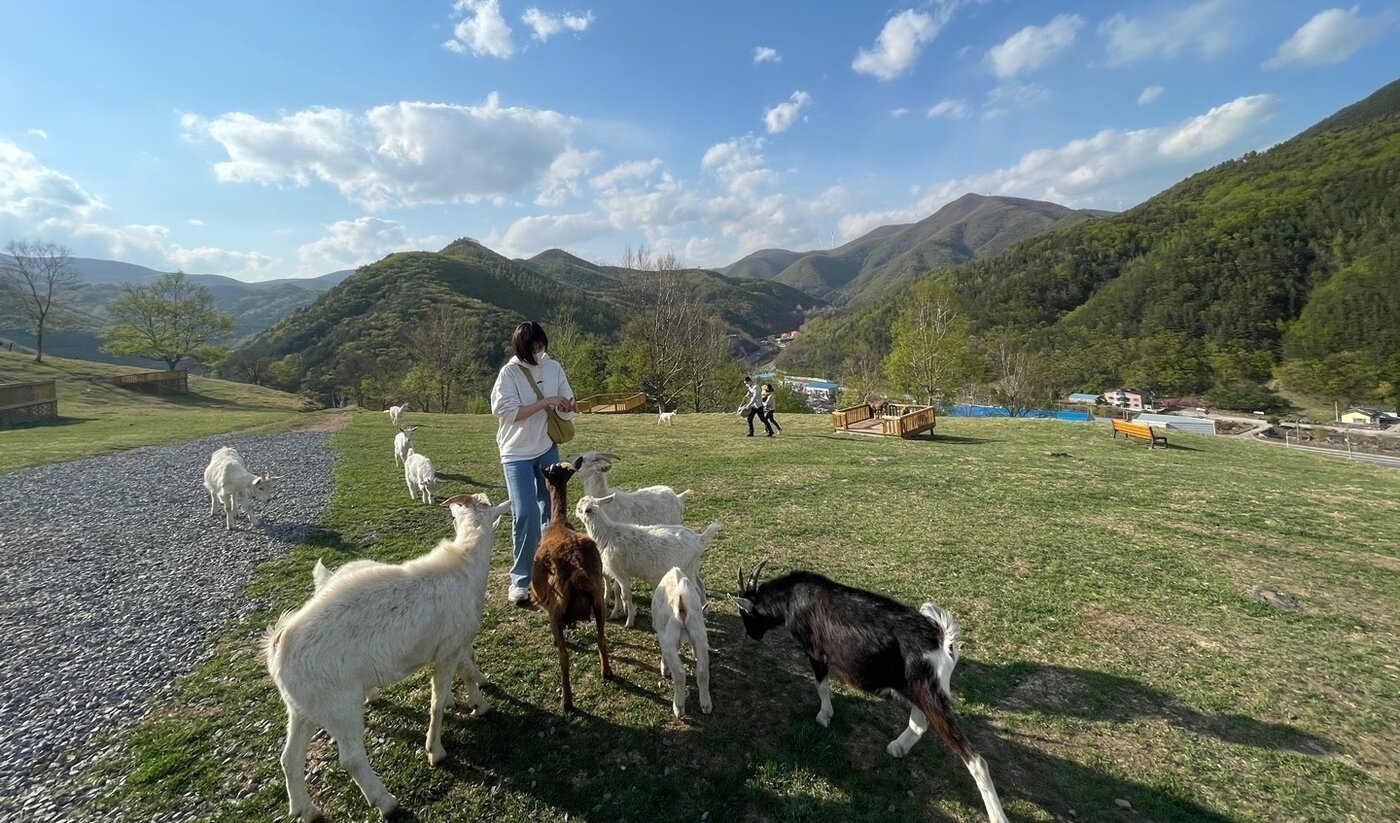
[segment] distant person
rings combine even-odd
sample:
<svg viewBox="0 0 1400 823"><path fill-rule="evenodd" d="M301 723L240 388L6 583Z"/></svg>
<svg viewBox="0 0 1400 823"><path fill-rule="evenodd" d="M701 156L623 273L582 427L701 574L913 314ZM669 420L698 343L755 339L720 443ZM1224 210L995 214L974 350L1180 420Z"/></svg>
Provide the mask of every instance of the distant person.
<svg viewBox="0 0 1400 823"><path fill-rule="evenodd" d="M508 600L521 607L529 606L529 586L534 557L542 532L550 517L549 497L543 469L560 461L558 445L549 438L547 409L552 408L565 420L572 419L575 409L573 392L562 366L546 354L548 339L542 327L532 321L517 326L511 338L514 355L501 369L491 392L491 411L498 419L497 443L512 509L513 561L509 576Z"/></svg>
<svg viewBox="0 0 1400 823"><path fill-rule="evenodd" d="M753 437L755 433L753 420L757 415L767 431L768 436L772 436L773 432L763 412L763 401L760 395L760 388L749 376L745 376L744 380L746 395L745 401L736 412L746 418L748 426L747 437Z"/></svg>
<svg viewBox="0 0 1400 823"><path fill-rule="evenodd" d="M776 402L776 396L772 384L764 384L762 393L763 413L763 420L766 425L770 426L768 436L773 436L773 429L776 429L778 433L782 433L782 427L776 420L775 416Z"/></svg>

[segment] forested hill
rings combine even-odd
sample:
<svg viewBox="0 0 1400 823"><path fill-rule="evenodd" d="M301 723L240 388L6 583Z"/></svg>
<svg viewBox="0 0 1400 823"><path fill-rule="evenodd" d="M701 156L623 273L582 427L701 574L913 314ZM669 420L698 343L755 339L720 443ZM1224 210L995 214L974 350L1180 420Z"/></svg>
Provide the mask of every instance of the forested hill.
<svg viewBox="0 0 1400 823"><path fill-rule="evenodd" d="M1068 387L1100 388L1120 381L1143 385L1168 393L1203 391L1234 380L1262 381L1281 375L1301 389L1360 400L1400 381L1400 112L1399 81L1264 153L1252 152L1187 179L1125 213L1028 240L991 259L974 261L927 275L948 285L977 333L1003 327L1027 334L1034 347L1056 350ZM898 297L890 303L809 323L803 344L789 351L786 362L793 368L836 370L842 353L857 345L888 351L886 322ZM1354 385L1323 387L1343 378Z"/></svg>
<svg viewBox="0 0 1400 823"><path fill-rule="evenodd" d="M873 300L906 286L927 271L967 261L996 255L1018 242L1056 229L1097 219L1106 213L1074 210L1054 203L1010 197L988 197L969 192L916 224L882 226L835 249L802 253L770 248L752 254L721 270L727 275L771 279L836 304L856 304Z"/></svg>

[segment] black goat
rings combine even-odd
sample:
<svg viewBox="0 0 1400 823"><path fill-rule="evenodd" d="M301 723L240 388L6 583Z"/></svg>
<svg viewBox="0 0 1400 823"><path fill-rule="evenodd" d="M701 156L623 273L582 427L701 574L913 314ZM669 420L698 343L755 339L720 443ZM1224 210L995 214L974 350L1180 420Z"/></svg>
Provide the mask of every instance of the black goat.
<svg viewBox="0 0 1400 823"><path fill-rule="evenodd" d="M844 682L870 693L901 699L910 706L909 727L886 747L893 757L905 756L932 723L946 744L963 761L976 782L992 823L1005 823L1006 818L984 759L971 748L952 712L949 682L957 660L958 626L950 614L928 602L918 611L879 594L845 586L813 572L797 571L758 585L762 562L746 581L741 567L739 571L740 595L734 598L749 636L759 641L770 630L784 625L808 658L816 678L821 707L816 722L827 727L832 715L829 674L833 672Z"/></svg>

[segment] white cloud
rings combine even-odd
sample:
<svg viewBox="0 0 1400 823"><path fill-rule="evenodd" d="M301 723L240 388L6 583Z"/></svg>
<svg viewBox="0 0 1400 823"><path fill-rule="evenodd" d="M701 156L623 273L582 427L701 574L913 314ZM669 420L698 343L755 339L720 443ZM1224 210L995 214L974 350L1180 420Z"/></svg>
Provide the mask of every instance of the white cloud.
<svg viewBox="0 0 1400 823"><path fill-rule="evenodd" d="M761 46L755 47L753 55L753 63L758 64L768 62L776 63L781 61L781 56L774 48Z"/></svg>
<svg viewBox="0 0 1400 823"><path fill-rule="evenodd" d="M207 225L205 221L196 218L192 218L185 221L188 225L195 227L203 227Z"/></svg>
<svg viewBox="0 0 1400 823"><path fill-rule="evenodd" d="M48 138L48 134L44 129L32 128L27 130L27 135L38 137L47 140Z"/></svg>
<svg viewBox="0 0 1400 823"><path fill-rule="evenodd" d="M232 272L247 275L264 271L275 264L276 260L266 255L256 252L236 252L208 246L193 249L176 246L166 253L167 259L178 269L194 273L205 272L223 273Z"/></svg>
<svg viewBox="0 0 1400 823"><path fill-rule="evenodd" d="M648 161L632 161L621 163L589 180L590 185L595 189L606 190L613 189L621 182L631 180L644 180L649 177L663 164L659 158L654 158Z"/></svg>
<svg viewBox="0 0 1400 823"><path fill-rule="evenodd" d="M1120 12L1099 26L1098 33L1107 38L1107 57L1109 66L1117 66L1153 57L1173 58L1194 49L1202 58L1214 57L1224 52L1234 38L1229 12L1230 0L1203 0L1186 8L1155 17L1131 19Z"/></svg>
<svg viewBox="0 0 1400 823"><path fill-rule="evenodd" d="M907 116L911 110L907 108L901 107L891 110L890 116L897 119Z"/></svg>
<svg viewBox="0 0 1400 823"><path fill-rule="evenodd" d="M393 252L427 248L434 245L437 238L410 238L401 222L369 216L365 216L350 220L343 220L326 226L326 235L298 248L297 255L300 262L299 274L312 275L334 270L353 268L376 261Z"/></svg>
<svg viewBox="0 0 1400 823"><path fill-rule="evenodd" d="M605 219L593 213L531 216L519 219L510 225L498 243L499 252L509 257L528 257L551 248L560 248L587 241L611 232L614 226Z"/></svg>
<svg viewBox="0 0 1400 823"><path fill-rule="evenodd" d="M1033 71L1048 63L1073 44L1084 21L1076 14L1060 14L1045 26L1027 26L1011 36L1005 41L989 50L987 58L994 74L1001 78L1009 78L1023 72Z"/></svg>
<svg viewBox="0 0 1400 823"><path fill-rule="evenodd" d="M511 30L501 14L498 0L457 0L453 5L453 12L463 17L454 25L453 38L443 43L444 47L458 53L469 51L476 56L489 56L508 60L514 53L514 44Z"/></svg>
<svg viewBox="0 0 1400 823"><path fill-rule="evenodd" d="M966 117L969 112L969 107L966 101L955 99L946 99L936 104L927 111L927 118L938 118L961 119Z"/></svg>
<svg viewBox="0 0 1400 823"><path fill-rule="evenodd" d="M860 49L851 65L856 72L869 75L887 81L895 78L911 69L918 58L925 44L933 40L951 15L954 5L948 2L935 8L936 17L921 11L907 10L891 17L883 27L874 45L870 50Z"/></svg>
<svg viewBox="0 0 1400 823"><path fill-rule="evenodd" d="M334 108L312 108L269 121L237 111L208 120L188 114L181 121L187 132L217 141L229 157L213 168L219 181L305 186L317 179L336 186L344 197L373 211L395 206L474 202L537 185L549 185L554 162L568 150L574 120L554 111L501 106L494 92L481 105L471 106L406 101L374 108L361 115Z"/></svg>
<svg viewBox="0 0 1400 823"><path fill-rule="evenodd" d="M587 30L595 19L591 10L582 15L570 14L551 14L536 8L529 8L522 16L522 21L532 29L534 39L544 42L550 37L567 29L576 33L581 33Z"/></svg>
<svg viewBox="0 0 1400 823"><path fill-rule="evenodd" d="M911 207L844 216L839 223L842 238L853 238L879 225L916 221L967 192L1050 200L1074 207L1114 206L1120 197L1135 202L1185 174L1225 158L1226 153L1257 141L1259 128L1277 112L1278 101L1270 95L1243 96L1176 125L1130 131L1104 130L1089 138L1073 140L1063 146L1036 150L1023 155L1016 165L984 173L938 183L923 188L924 196Z"/></svg>
<svg viewBox="0 0 1400 823"><path fill-rule="evenodd" d="M535 200L535 204L552 207L560 206L568 197L577 196L580 192L579 180L588 174L601 156L597 151L580 151L573 149L567 149L555 158L547 174L545 183ZM497 198L496 206L503 205L504 198Z"/></svg>
<svg viewBox="0 0 1400 823"><path fill-rule="evenodd" d="M806 91L794 91L788 101L773 106L765 110L764 120L768 133L774 134L783 132L790 128L796 121L802 109L811 104L811 96Z"/></svg>
<svg viewBox="0 0 1400 823"><path fill-rule="evenodd" d="M1280 46L1275 56L1262 65L1267 69L1278 69L1292 67L1307 67L1344 62L1361 49L1378 39L1389 21L1384 16L1368 19L1359 16L1359 5L1347 10L1333 8L1320 12L1305 23L1286 41Z"/></svg>
<svg viewBox="0 0 1400 823"><path fill-rule="evenodd" d="M1160 86L1150 86L1143 89L1138 98L1137 102L1139 106L1147 105L1157 100L1165 91L1164 87Z"/></svg>
<svg viewBox="0 0 1400 823"><path fill-rule="evenodd" d="M76 180L43 164L35 155L4 139L0 139L0 221L41 232L51 225L73 225L85 223L106 208L102 200L86 191Z"/></svg>
<svg viewBox="0 0 1400 823"><path fill-rule="evenodd" d="M1014 82L1002 84L992 89L982 107L982 118L990 119L1006 115L1010 110L1050 100L1051 94L1046 87L1033 83Z"/></svg>

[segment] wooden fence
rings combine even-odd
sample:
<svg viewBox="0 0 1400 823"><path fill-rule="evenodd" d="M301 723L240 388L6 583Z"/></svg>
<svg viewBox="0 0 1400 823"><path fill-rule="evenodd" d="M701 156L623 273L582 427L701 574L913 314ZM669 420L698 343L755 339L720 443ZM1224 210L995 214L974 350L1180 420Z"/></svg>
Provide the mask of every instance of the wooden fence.
<svg viewBox="0 0 1400 823"><path fill-rule="evenodd" d="M58 407L55 381L0 384L0 427L39 420L56 418L58 414Z"/></svg>
<svg viewBox="0 0 1400 823"><path fill-rule="evenodd" d="M629 412L644 405L646 401L646 395L642 393L618 393L594 395L577 401L577 412L584 413L615 414Z"/></svg>
<svg viewBox="0 0 1400 823"><path fill-rule="evenodd" d="M909 438L936 427L936 416L934 408L930 406L909 404L890 404L884 415L876 417L873 409L868 403L836 410L832 415L833 430L851 433Z"/></svg>
<svg viewBox="0 0 1400 823"><path fill-rule="evenodd" d="M145 372L121 375L111 378L112 383L120 387L153 394L188 393L188 370L173 370Z"/></svg>

